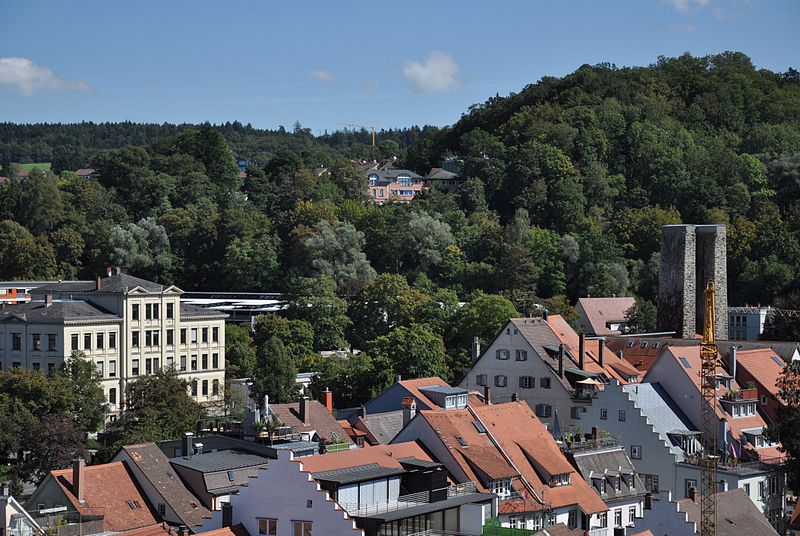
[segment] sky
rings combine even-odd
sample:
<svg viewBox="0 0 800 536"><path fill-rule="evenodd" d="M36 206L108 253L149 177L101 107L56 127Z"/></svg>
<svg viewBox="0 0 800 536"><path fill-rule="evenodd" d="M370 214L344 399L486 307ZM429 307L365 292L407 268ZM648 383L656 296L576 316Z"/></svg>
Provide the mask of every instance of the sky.
<svg viewBox="0 0 800 536"><path fill-rule="evenodd" d="M757 67L784 73L790 67L800 69L800 0L532 0L363 2L359 1L177 0L160 1L0 0L0 117L0 121L28 123L47 122L114 121L190 123L238 121L262 128L292 127L297 121L317 134L344 128L346 124L375 125L377 129L453 124L471 106L493 96L513 93L545 76L564 76L584 64L613 63L619 67L650 65L660 56L703 55L732 50L747 53Z"/></svg>

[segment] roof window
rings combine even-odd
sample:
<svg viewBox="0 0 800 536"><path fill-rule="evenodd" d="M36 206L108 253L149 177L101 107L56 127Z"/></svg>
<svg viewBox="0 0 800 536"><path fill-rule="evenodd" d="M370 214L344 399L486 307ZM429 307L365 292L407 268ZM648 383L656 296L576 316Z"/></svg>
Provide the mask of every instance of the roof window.
<svg viewBox="0 0 800 536"><path fill-rule="evenodd" d="M691 365L685 357L680 357L680 359L684 367L688 369L688 368L692 368Z"/></svg>

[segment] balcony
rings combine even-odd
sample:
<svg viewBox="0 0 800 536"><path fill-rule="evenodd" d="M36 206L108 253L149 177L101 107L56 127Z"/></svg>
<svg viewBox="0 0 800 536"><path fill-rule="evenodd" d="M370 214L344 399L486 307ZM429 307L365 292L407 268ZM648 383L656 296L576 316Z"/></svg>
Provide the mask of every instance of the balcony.
<svg viewBox="0 0 800 536"><path fill-rule="evenodd" d="M785 458L775 458L751 461L733 461L733 459L724 459L720 458L716 467L719 471L723 471L740 475L751 475L784 471ZM690 455L681 463L685 465L700 466L702 461L702 456L698 455Z"/></svg>
<svg viewBox="0 0 800 536"><path fill-rule="evenodd" d="M591 437L577 436L580 438L576 441L563 441L561 447L563 451L572 453L581 452L592 450L605 449L617 447L621 446L619 439L613 436L606 436L592 439Z"/></svg>
<svg viewBox="0 0 800 536"><path fill-rule="evenodd" d="M352 517L369 517L405 509L419 506L423 504L430 504L436 502L445 502L444 500L440 501L435 501L431 500L432 493L440 490L431 490L416 493L398 496L397 500L361 506L356 503L339 503L348 513ZM465 483L452 485L447 488L447 499L477 493L475 483L470 481Z"/></svg>
<svg viewBox="0 0 800 536"><path fill-rule="evenodd" d="M40 512L31 512L31 515L38 525L43 528L49 536L80 536L88 534L96 534L104 532L104 509L85 507L82 512L72 511L63 511L50 513Z"/></svg>

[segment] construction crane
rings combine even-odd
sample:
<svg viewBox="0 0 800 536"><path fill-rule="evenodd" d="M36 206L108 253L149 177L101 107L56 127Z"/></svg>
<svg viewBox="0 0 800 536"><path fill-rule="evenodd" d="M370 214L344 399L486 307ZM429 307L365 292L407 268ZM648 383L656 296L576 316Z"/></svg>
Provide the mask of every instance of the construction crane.
<svg viewBox="0 0 800 536"><path fill-rule="evenodd" d="M703 337L700 350L701 362L700 378L701 382L701 441L703 449L701 464L701 487L700 501L701 519L700 536L716 536L716 517L717 467L719 458L717 454L717 404L716 389L718 360L715 333L715 293L713 281L709 281L705 291L705 309Z"/></svg>
<svg viewBox="0 0 800 536"><path fill-rule="evenodd" d="M372 146L376 146L376 138L375 125L358 124L354 121L350 123L343 123L339 122L335 124L337 124L353 128L371 129L372 139Z"/></svg>

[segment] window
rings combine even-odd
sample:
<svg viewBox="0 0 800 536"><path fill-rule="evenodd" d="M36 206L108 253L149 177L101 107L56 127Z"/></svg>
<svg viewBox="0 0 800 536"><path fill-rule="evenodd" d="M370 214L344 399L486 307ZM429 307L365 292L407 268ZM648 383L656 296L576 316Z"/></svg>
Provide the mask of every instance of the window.
<svg viewBox="0 0 800 536"><path fill-rule="evenodd" d="M132 339L131 343L132 347L139 347L139 343L140 333L138 330L132 332Z"/></svg>
<svg viewBox="0 0 800 536"><path fill-rule="evenodd" d="M183 354L180 358L180 371L186 371L186 356L184 355Z"/></svg>
<svg viewBox="0 0 800 536"><path fill-rule="evenodd" d="M500 360L508 360L510 356L510 351L507 349L500 349L496 350L496 358Z"/></svg>
<svg viewBox="0 0 800 536"><path fill-rule="evenodd" d="M608 414L608 412L606 408L601 408L600 411L600 419L603 420L607 420Z"/></svg>
<svg viewBox="0 0 800 536"><path fill-rule="evenodd" d="M570 407L571 411L571 418L574 419L580 419L581 410L585 408L583 408L578 406Z"/></svg>
<svg viewBox="0 0 800 536"><path fill-rule="evenodd" d="M132 362L131 371L131 375L134 376L138 376L139 374L139 359L132 359L131 364Z"/></svg>
<svg viewBox="0 0 800 536"><path fill-rule="evenodd" d="M197 380L193 380L191 383L191 396L197 397L198 388L198 384Z"/></svg>
<svg viewBox="0 0 800 536"><path fill-rule="evenodd" d="M169 328L166 332L166 345L169 346L173 346L174 342L174 330Z"/></svg>
<svg viewBox="0 0 800 536"><path fill-rule="evenodd" d="M622 527L622 510L617 508L614 512L614 526L617 527Z"/></svg>
<svg viewBox="0 0 800 536"><path fill-rule="evenodd" d="M79 346L79 335L77 334L72 334L71 337L71 350L75 351L78 350Z"/></svg>
<svg viewBox="0 0 800 536"><path fill-rule="evenodd" d="M158 511L160 516L163 517L166 515L166 505L163 503L159 503L158 506Z"/></svg>
<svg viewBox="0 0 800 536"><path fill-rule="evenodd" d="M196 328L192 328L191 331L191 343L197 343L198 341L198 329Z"/></svg>
<svg viewBox="0 0 800 536"><path fill-rule="evenodd" d="M191 356L191 369L192 371L196 371L197 369L197 356L196 354Z"/></svg>
<svg viewBox="0 0 800 536"><path fill-rule="evenodd" d="M112 359L109 363L108 374L110 378L116 377L116 361Z"/></svg>
<svg viewBox="0 0 800 536"><path fill-rule="evenodd" d="M36 362L32 363L32 365L33 371L40 371L41 367L40 363Z"/></svg>
<svg viewBox="0 0 800 536"><path fill-rule="evenodd" d="M550 389L551 387L551 379L548 377L544 377L540 378L540 386L541 388Z"/></svg>
<svg viewBox="0 0 800 536"><path fill-rule="evenodd" d="M692 368L691 365L685 357L680 357L680 360L685 368Z"/></svg>
<svg viewBox="0 0 800 536"><path fill-rule="evenodd" d="M549 418L551 415L552 409L551 405L547 404L537 404L536 407L536 413L538 417L545 418Z"/></svg>
<svg viewBox="0 0 800 536"><path fill-rule="evenodd" d="M52 352L56 351L56 335L54 334L48 334L48 351Z"/></svg>
<svg viewBox="0 0 800 536"><path fill-rule="evenodd" d="M207 396L208 394L208 380L203 380L202 383L202 394L203 396Z"/></svg>
<svg viewBox="0 0 800 536"><path fill-rule="evenodd" d="M149 320L152 316L152 305L150 304L146 304L145 307L145 319Z"/></svg>
<svg viewBox="0 0 800 536"><path fill-rule="evenodd" d="M104 349L105 345L105 334L102 332L98 332L96 335L96 348L101 350Z"/></svg>
<svg viewBox="0 0 800 536"><path fill-rule="evenodd" d="M208 354L202 354L201 359L201 364L202 370L207 370L208 368Z"/></svg>
<svg viewBox="0 0 800 536"><path fill-rule="evenodd" d="M18 333L13 333L12 336L12 350L17 350L17 351L21 350L21 335Z"/></svg>
<svg viewBox="0 0 800 536"><path fill-rule="evenodd" d="M153 333L153 346L159 346L160 344L160 331L154 330Z"/></svg>
<svg viewBox="0 0 800 536"><path fill-rule="evenodd" d="M277 535L277 519L258 519L258 529L259 535L273 536Z"/></svg>
<svg viewBox="0 0 800 536"><path fill-rule="evenodd" d="M83 349L86 350L90 350L91 348L91 341L92 337L90 333L86 333L88 334L84 334L84 338Z"/></svg>
<svg viewBox="0 0 800 536"><path fill-rule="evenodd" d="M571 528L576 528L577 526L577 509L573 509L568 512L568 527Z"/></svg>
<svg viewBox="0 0 800 536"><path fill-rule="evenodd" d="M496 494L502 499L506 498L510 496L512 491L512 485L511 478L503 478L490 481L489 486L491 492Z"/></svg>
<svg viewBox="0 0 800 536"><path fill-rule="evenodd" d="M208 343L208 339L209 331L207 327L203 327L205 328L202 328L202 342L204 343Z"/></svg>
<svg viewBox="0 0 800 536"><path fill-rule="evenodd" d="M104 377L104 362L102 361L97 361L96 364L96 370L99 377L102 378Z"/></svg>
<svg viewBox="0 0 800 536"><path fill-rule="evenodd" d="M213 327L212 330L212 342L219 342L219 327Z"/></svg>
<svg viewBox="0 0 800 536"><path fill-rule="evenodd" d="M516 360L519 361L523 361L527 360L527 351L518 349L517 351L516 349Z"/></svg>
<svg viewBox="0 0 800 536"><path fill-rule="evenodd" d="M215 370L219 368L219 354L217 353L213 353L212 356L212 369L216 369Z"/></svg>
<svg viewBox="0 0 800 536"><path fill-rule="evenodd" d="M608 513L605 512L598 514L598 518L599 524L601 528L606 528L608 524L607 518L607 514Z"/></svg>
<svg viewBox="0 0 800 536"><path fill-rule="evenodd" d="M743 488L745 493L749 498L750 494L750 485L751 484L747 483L743 485Z"/></svg>
<svg viewBox="0 0 800 536"><path fill-rule="evenodd" d="M159 304L153 304L153 308L152 306L153 312L153 319L159 319L159 312L160 308Z"/></svg>
<svg viewBox="0 0 800 536"><path fill-rule="evenodd" d="M172 356L167 356L166 367L168 370L172 370L174 367L174 357Z"/></svg>
<svg viewBox="0 0 800 536"><path fill-rule="evenodd" d="M116 347L116 333L114 332L109 332L108 343L109 350L110 349L115 349Z"/></svg>
<svg viewBox="0 0 800 536"><path fill-rule="evenodd" d="M626 411L624 410L619 410L618 420L622 422L626 421Z"/></svg>
<svg viewBox="0 0 800 536"><path fill-rule="evenodd" d="M636 513L636 508L635 506L631 506L628 510L628 524L629 526L634 524L635 523Z"/></svg>
<svg viewBox="0 0 800 536"><path fill-rule="evenodd" d="M308 521L292 521L293 529L292 536L312 536L312 522Z"/></svg>
<svg viewBox="0 0 800 536"><path fill-rule="evenodd" d="M693 479L686 479L685 482L685 497L690 497L691 492L693 489L698 492L698 489L697 480Z"/></svg>
<svg viewBox="0 0 800 536"><path fill-rule="evenodd" d="M533 388L535 383L535 378L530 376L521 376L519 379L519 386L522 388Z"/></svg>
<svg viewBox="0 0 800 536"><path fill-rule="evenodd" d="M133 303L131 312L132 314L132 320L137 321L139 320L139 304L134 304Z"/></svg>
<svg viewBox="0 0 800 536"><path fill-rule="evenodd" d="M227 472L227 476L229 481L232 482L235 480L235 476L233 471L229 470Z"/></svg>
<svg viewBox="0 0 800 536"><path fill-rule="evenodd" d="M48 363L48 367L47 365L48 371L48 375L51 375L55 369L55 364L53 363Z"/></svg>
<svg viewBox="0 0 800 536"><path fill-rule="evenodd" d="M639 445L631 445L631 459L641 460L642 451L642 447Z"/></svg>
<svg viewBox="0 0 800 536"><path fill-rule="evenodd" d="M759 481L759 498L764 499L766 499L766 482L762 480L763 481Z"/></svg>
<svg viewBox="0 0 800 536"><path fill-rule="evenodd" d="M486 386L487 384L487 375L485 374L480 374L476 375L476 385L481 386Z"/></svg>
<svg viewBox="0 0 800 536"><path fill-rule="evenodd" d="M111 404L116 404L116 388L110 388L109 391L108 398L108 402Z"/></svg>
<svg viewBox="0 0 800 536"><path fill-rule="evenodd" d="M41 349L41 335L39 334L32 334L32 350L36 351L40 351Z"/></svg>
<svg viewBox="0 0 800 536"><path fill-rule="evenodd" d="M778 494L779 490L779 482L777 477L775 476L770 476L769 478L770 494L774 495Z"/></svg>
<svg viewBox="0 0 800 536"><path fill-rule="evenodd" d="M768 402L767 396L765 395L761 395L760 399L760 403L765 406Z"/></svg>
<svg viewBox="0 0 800 536"><path fill-rule="evenodd" d="M183 327L180 331L180 343L182 344L186 344L186 339L187 341L186 335L186 331L188 331L184 328Z"/></svg>
<svg viewBox="0 0 800 536"><path fill-rule="evenodd" d="M174 305L171 301L166 304L166 318L169 319L173 319L174 317Z"/></svg>
<svg viewBox="0 0 800 536"><path fill-rule="evenodd" d="M507 383L507 376L503 375L495 375L494 379L494 383L496 387L506 387Z"/></svg>
<svg viewBox="0 0 800 536"><path fill-rule="evenodd" d="M217 396L220 394L219 391L219 381L218 379L214 379L212 383L212 392L213 396Z"/></svg>
<svg viewBox="0 0 800 536"><path fill-rule="evenodd" d="M153 374L152 373L152 360L148 358L149 359L145 359L145 371L147 375Z"/></svg>
<svg viewBox="0 0 800 536"><path fill-rule="evenodd" d="M655 493L659 493L659 480L658 475L647 474L643 474L645 482L645 488L648 492Z"/></svg>
<svg viewBox="0 0 800 536"><path fill-rule="evenodd" d="M152 346L152 333L150 330L146 330L145 333L145 346L148 347Z"/></svg>

